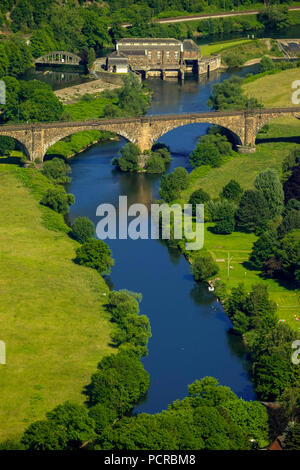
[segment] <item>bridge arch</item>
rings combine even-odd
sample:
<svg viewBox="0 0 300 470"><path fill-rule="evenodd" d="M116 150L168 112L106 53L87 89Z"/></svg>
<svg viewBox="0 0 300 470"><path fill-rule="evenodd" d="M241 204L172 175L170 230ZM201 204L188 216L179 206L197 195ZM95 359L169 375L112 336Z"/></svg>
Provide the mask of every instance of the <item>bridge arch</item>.
<svg viewBox="0 0 300 470"><path fill-rule="evenodd" d="M197 140L203 135L205 135L208 128L213 125L219 126L220 128L229 133L232 137L231 142L232 140L233 145L242 145L242 140L238 129L232 129L225 125L215 123L215 120L211 120L207 119L200 122L183 123L166 127L161 130L158 134L155 134L155 141L154 139L153 144L158 140L169 135L169 138L171 138L173 132L181 129L185 131L188 126L191 130L191 139L193 139L193 149L195 148ZM199 134L195 140L196 130L199 129ZM172 148L172 143L168 141L168 145ZM200 133L201 130L205 132ZM186 142L183 143L186 145Z"/></svg>
<svg viewBox="0 0 300 470"><path fill-rule="evenodd" d="M258 130L257 130L255 142L259 143L268 142L287 142L296 143L300 144L300 114L292 116L291 115L282 117L283 116L274 116L269 119L265 119L259 122ZM267 133L267 129L268 124L276 123L276 120L280 124L290 128L291 129L295 129L294 135L289 135L274 137L268 137ZM266 132L264 133L262 132L265 126L266 128Z"/></svg>
<svg viewBox="0 0 300 470"><path fill-rule="evenodd" d="M29 142L28 142L25 140L15 137L13 132L3 132L1 128L0 130L0 138L2 137L6 137L10 139L14 142L17 147L18 148L14 150L20 150L28 160L31 160L31 157L29 149Z"/></svg>
<svg viewBox="0 0 300 470"><path fill-rule="evenodd" d="M128 141L132 141L132 137L128 135L129 134L121 129L117 131L111 129L111 128L99 125L98 127L94 126L82 128L82 127L75 129L69 130L71 129L65 129L61 132L56 134L53 138L45 143L43 151L43 159L44 161L47 154L47 152L52 146L66 138L69 137L71 138L73 135L77 135L84 132L91 131L104 131L113 133L119 136L124 138Z"/></svg>
<svg viewBox="0 0 300 470"><path fill-rule="evenodd" d="M48 53L47 53L40 57L35 60L35 64L42 64L67 65L79 65L81 61L81 58L77 55L73 53L66 51L53 51Z"/></svg>

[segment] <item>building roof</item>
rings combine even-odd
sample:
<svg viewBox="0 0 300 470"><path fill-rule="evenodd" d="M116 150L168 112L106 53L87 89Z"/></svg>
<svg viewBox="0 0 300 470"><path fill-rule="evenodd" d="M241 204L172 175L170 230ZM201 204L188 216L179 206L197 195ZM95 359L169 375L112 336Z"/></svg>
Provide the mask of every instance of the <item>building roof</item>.
<svg viewBox="0 0 300 470"><path fill-rule="evenodd" d="M163 45L174 45L179 46L182 42L179 40L171 38L123 38L118 41L117 42L118 45L127 46L147 46L154 45L152 46Z"/></svg>
<svg viewBox="0 0 300 470"><path fill-rule="evenodd" d="M127 56L130 55L136 55L145 56L146 54L146 50L144 49L134 49L128 50L122 49L122 53Z"/></svg>
<svg viewBox="0 0 300 470"><path fill-rule="evenodd" d="M269 446L268 450L283 450L280 440L278 438Z"/></svg>
<svg viewBox="0 0 300 470"><path fill-rule="evenodd" d="M190 39L187 39L183 41L183 47L184 51L192 51L199 52L200 50L200 49L194 41Z"/></svg>
<svg viewBox="0 0 300 470"><path fill-rule="evenodd" d="M114 64L127 65L128 63L128 58L124 53L117 51L115 51L110 54L109 54L107 58L109 63Z"/></svg>

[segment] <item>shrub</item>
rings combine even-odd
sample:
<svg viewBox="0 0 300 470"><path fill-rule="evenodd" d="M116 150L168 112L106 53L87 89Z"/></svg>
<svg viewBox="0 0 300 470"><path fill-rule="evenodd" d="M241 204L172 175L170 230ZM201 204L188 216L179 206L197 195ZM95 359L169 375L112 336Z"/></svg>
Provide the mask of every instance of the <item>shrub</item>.
<svg viewBox="0 0 300 470"><path fill-rule="evenodd" d="M64 188L58 187L53 187L48 189L41 200L41 204L49 207L55 211L64 215L68 214L69 210L69 205L74 204L75 200L73 194L67 194Z"/></svg>
<svg viewBox="0 0 300 470"><path fill-rule="evenodd" d="M238 202L239 202L240 199L242 195L243 191L239 183L236 181L232 179L224 186L220 194L220 197L231 201Z"/></svg>
<svg viewBox="0 0 300 470"><path fill-rule="evenodd" d="M109 274L112 266L114 265L114 261L112 257L112 253L109 247L106 243L101 240L94 239L90 239L82 244L82 246L77 249L76 254L76 261L78 264L90 267L96 270L101 274Z"/></svg>
<svg viewBox="0 0 300 470"><path fill-rule="evenodd" d="M211 199L210 198L209 194L204 191L203 189L199 189L192 193L189 200L189 204L192 204L192 212L194 217L196 214L196 205L199 204L204 204L204 203L209 201Z"/></svg>
<svg viewBox="0 0 300 470"><path fill-rule="evenodd" d="M193 263L191 268L193 274L196 281L204 281L209 279L210 277L216 275L219 270L218 266L212 257L209 253L205 254L199 254L194 258Z"/></svg>
<svg viewBox="0 0 300 470"><path fill-rule="evenodd" d="M74 221L72 225L72 235L75 239L81 243L85 243L88 239L93 238L95 231L94 223L88 218L86 217L79 217L74 220Z"/></svg>
<svg viewBox="0 0 300 470"><path fill-rule="evenodd" d="M138 157L141 153L139 147L132 143L130 142L125 145L124 146L120 151L121 155L118 160L119 169L125 172L130 171L134 171L138 170Z"/></svg>
<svg viewBox="0 0 300 470"><path fill-rule="evenodd" d="M158 152L156 153L152 153L149 158L145 167L146 171L151 174L156 174L163 173L165 170L165 165L164 161L161 157Z"/></svg>
<svg viewBox="0 0 300 470"><path fill-rule="evenodd" d="M231 155L232 151L232 147L225 136L218 133L213 134L209 134L204 136L199 139L196 148L190 156L190 160L193 167L197 167L203 165L209 165L213 167L219 167L222 162L222 156Z"/></svg>
<svg viewBox="0 0 300 470"><path fill-rule="evenodd" d="M274 65L273 60L266 56L263 56L260 63L260 72L262 73L264 72L273 70L275 68Z"/></svg>
<svg viewBox="0 0 300 470"><path fill-rule="evenodd" d="M170 202L177 197L178 197L180 192L188 187L188 174L186 170L181 167L177 167L173 172L167 175L163 175L161 179L161 186L159 191L160 195L166 202Z"/></svg>
<svg viewBox="0 0 300 470"><path fill-rule="evenodd" d="M53 159L45 162L43 166L42 173L49 179L61 184L66 184L70 182L70 178L68 177L67 176L68 168L63 160L59 158L53 158Z"/></svg>

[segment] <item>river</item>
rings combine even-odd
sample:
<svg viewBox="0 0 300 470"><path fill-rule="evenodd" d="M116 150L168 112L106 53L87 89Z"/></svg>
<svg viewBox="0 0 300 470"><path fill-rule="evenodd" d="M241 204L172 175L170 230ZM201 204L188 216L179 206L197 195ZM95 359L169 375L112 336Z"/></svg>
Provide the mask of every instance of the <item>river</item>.
<svg viewBox="0 0 300 470"><path fill-rule="evenodd" d="M115 262L109 282L114 289L127 289L142 293L141 312L147 315L151 321L152 337L149 342L149 355L142 360L151 377L151 383L146 399L136 407L134 411L154 413L166 408L174 400L186 396L188 384L205 376L214 376L224 385L228 385L238 396L248 400L254 399L255 395L248 374L244 348L240 338L228 333L231 324L221 305L205 287L194 282L189 265L183 256L176 250L171 250L158 240L112 240L108 242L113 252ZM102 203L111 203L118 207L118 195L128 195L128 203L141 202L149 205L158 195L160 176L139 174L140 175L122 174L113 169L110 162L125 142L123 138L119 141L102 143L84 152L71 160L72 181L67 190L75 195L76 202L71 208L70 216L72 220L78 216L87 216L96 223L96 207ZM154 92L152 105L147 114L180 113L207 110L206 102L213 84L227 79L230 74L217 72L210 78L204 77L198 81L195 77L188 78L182 85L177 81L164 81L153 79L148 82ZM188 155L193 149L198 138L206 131L207 125L196 124L187 126L174 130L159 139L170 146L173 158L169 171L178 166L183 166L189 170ZM245 68L238 73L244 75L256 69Z"/></svg>

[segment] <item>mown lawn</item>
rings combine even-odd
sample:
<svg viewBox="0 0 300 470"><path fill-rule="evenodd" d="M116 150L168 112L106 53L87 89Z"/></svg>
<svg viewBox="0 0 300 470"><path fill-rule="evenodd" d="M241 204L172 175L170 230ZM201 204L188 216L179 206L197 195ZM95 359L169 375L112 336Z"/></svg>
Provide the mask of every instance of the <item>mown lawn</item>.
<svg viewBox="0 0 300 470"><path fill-rule="evenodd" d="M40 177L35 177L39 185L34 187L34 196L21 180L35 181L31 177L36 170L19 168L14 165L0 164L0 197L1 201L0 224L0 339L6 342L7 364L0 366L0 442L8 438L19 438L25 427L34 420L43 418L44 414L58 404L68 400L79 402L84 402L83 387L89 383L90 377L103 355L112 351L109 345L109 337L111 329L108 316L103 307L108 289L103 279L94 270L76 265L73 261L77 244L64 233L51 231L45 227L36 197L41 193L43 184Z"/></svg>
<svg viewBox="0 0 300 470"><path fill-rule="evenodd" d="M252 285L263 282L268 285L269 292L272 299L276 302L278 309L277 311L279 320L284 320L288 321L289 325L295 329L300 329L300 322L295 319L294 314L300 319L300 306L299 291L296 291L291 287L284 285L273 279L263 279L258 271L248 270L245 264L248 260L253 244L257 238L254 234L247 234L239 232L235 232L230 235L217 235L211 232L211 228L215 225L208 222L205 226L204 248L209 251L217 262L220 270L217 276L224 282L229 291L240 282L243 282L250 292ZM228 280L228 257L230 261L229 278Z"/></svg>
<svg viewBox="0 0 300 470"><path fill-rule="evenodd" d="M249 39L240 39L238 40L228 41L212 43L207 45L200 46L202 54L202 55L207 56L214 54L220 53L220 52L242 44L245 44L253 42L255 42Z"/></svg>
<svg viewBox="0 0 300 470"><path fill-rule="evenodd" d="M252 82L244 84L243 88L246 94L249 96L255 97L263 102L264 106L269 107L285 107L300 106L292 103L292 93L296 91L296 89L292 89L292 83L297 80L300 80L300 68L293 69L285 70L273 75L269 75L260 78Z"/></svg>

